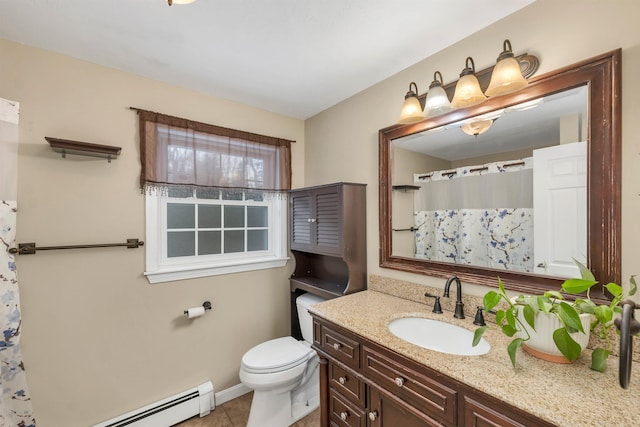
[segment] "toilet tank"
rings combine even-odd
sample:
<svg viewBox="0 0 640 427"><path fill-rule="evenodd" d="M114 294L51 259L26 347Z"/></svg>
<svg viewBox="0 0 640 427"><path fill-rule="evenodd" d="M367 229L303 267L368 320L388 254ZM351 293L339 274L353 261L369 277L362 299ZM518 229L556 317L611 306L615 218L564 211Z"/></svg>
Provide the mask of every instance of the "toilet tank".
<svg viewBox="0 0 640 427"><path fill-rule="evenodd" d="M299 324L304 341L305 341L311 344L313 341L313 323L311 315L308 312L308 307L312 305L327 300L309 293L305 293L297 297L296 301L299 323Z"/></svg>

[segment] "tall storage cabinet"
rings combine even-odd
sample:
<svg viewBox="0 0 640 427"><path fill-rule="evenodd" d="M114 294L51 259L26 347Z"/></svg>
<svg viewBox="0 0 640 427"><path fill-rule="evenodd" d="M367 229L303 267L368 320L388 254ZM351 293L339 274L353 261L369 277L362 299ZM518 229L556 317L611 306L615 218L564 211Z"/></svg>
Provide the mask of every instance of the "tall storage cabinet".
<svg viewBox="0 0 640 427"><path fill-rule="evenodd" d="M289 197L290 248L295 260L295 269L290 279L291 293L292 335L300 337L295 302L295 298L303 292L309 292L328 299L366 289L366 184L336 183L332 184L291 190Z"/></svg>

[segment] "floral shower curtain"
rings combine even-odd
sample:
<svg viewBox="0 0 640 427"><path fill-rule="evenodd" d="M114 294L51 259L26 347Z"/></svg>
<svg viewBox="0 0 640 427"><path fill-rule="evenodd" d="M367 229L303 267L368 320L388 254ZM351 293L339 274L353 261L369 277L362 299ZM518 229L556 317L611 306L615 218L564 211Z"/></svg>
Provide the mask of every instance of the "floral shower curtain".
<svg viewBox="0 0 640 427"><path fill-rule="evenodd" d="M533 189L531 158L522 160L494 163L414 175L414 182L421 187L416 193L414 210L416 249L416 257L437 261L488 267L507 270L528 272L533 271Z"/></svg>
<svg viewBox="0 0 640 427"><path fill-rule="evenodd" d="M2 332L0 339L0 426L32 427L36 425L32 410L30 396L27 389L26 379L19 342L21 322L18 282L14 255L9 254L7 249L15 246L17 199L18 108L18 103L0 98L0 241L2 245L0 252L0 325Z"/></svg>

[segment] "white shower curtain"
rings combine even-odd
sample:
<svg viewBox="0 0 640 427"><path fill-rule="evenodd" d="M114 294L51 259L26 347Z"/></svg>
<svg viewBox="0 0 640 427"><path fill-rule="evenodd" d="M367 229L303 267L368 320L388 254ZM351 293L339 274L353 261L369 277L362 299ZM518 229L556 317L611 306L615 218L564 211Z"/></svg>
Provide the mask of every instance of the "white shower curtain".
<svg viewBox="0 0 640 427"><path fill-rule="evenodd" d="M414 182L420 185L420 190L416 192L414 206L416 256L435 261L473 265L508 270L529 272L533 270L533 203L531 158L522 160L494 163L414 175Z"/></svg>
<svg viewBox="0 0 640 427"><path fill-rule="evenodd" d="M21 322L19 294L15 258L6 250L15 246L17 199L17 182L18 118L19 106L17 102L0 98L0 241L3 245L0 249L0 325L2 333L0 340L0 426L8 426L30 427L36 425L33 415L19 343Z"/></svg>

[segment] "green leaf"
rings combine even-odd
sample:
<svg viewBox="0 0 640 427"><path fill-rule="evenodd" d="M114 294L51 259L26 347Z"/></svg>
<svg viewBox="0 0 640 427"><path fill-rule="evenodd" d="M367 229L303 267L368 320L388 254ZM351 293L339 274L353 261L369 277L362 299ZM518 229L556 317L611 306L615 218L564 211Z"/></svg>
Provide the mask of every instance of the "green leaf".
<svg viewBox="0 0 640 427"><path fill-rule="evenodd" d="M530 305L526 305L522 307L523 313L523 315L528 325L534 330L535 330L535 316L536 312Z"/></svg>
<svg viewBox="0 0 640 427"><path fill-rule="evenodd" d="M497 292L493 291L489 291L484 295L483 300L483 304L486 311L490 310L494 308L500 301L501 297Z"/></svg>
<svg viewBox="0 0 640 427"><path fill-rule="evenodd" d="M498 278L499 290L501 294L506 295L506 292L503 283L500 278L499 276Z"/></svg>
<svg viewBox="0 0 640 427"><path fill-rule="evenodd" d="M623 290L621 286L617 284L613 283L609 283L605 285L605 287L614 297L618 297L622 295L623 294Z"/></svg>
<svg viewBox="0 0 640 427"><path fill-rule="evenodd" d="M602 348L596 348L592 354L592 362L590 368L593 370L600 372L604 372L606 369L606 361L610 352Z"/></svg>
<svg viewBox="0 0 640 427"><path fill-rule="evenodd" d="M474 335L472 343L472 346L477 346L481 339L483 334L488 328L488 326L483 326L479 328L478 328L474 331Z"/></svg>
<svg viewBox="0 0 640 427"><path fill-rule="evenodd" d="M579 311L583 313L594 314L594 311L596 306L592 301L588 300L575 300L574 305L578 307Z"/></svg>
<svg viewBox="0 0 640 427"><path fill-rule="evenodd" d="M573 259L575 264L577 265L580 271L581 277L582 279L594 281L596 280L594 276L590 270L584 265L578 261L577 260Z"/></svg>
<svg viewBox="0 0 640 427"><path fill-rule="evenodd" d="M565 328L559 328L554 331L553 335L553 339L556 346L563 355L569 360L573 362L579 357L582 351L580 345L573 340Z"/></svg>
<svg viewBox="0 0 640 427"><path fill-rule="evenodd" d="M553 298L557 299L562 300L564 299L563 295L558 291L546 291L543 295L549 298Z"/></svg>
<svg viewBox="0 0 640 427"><path fill-rule="evenodd" d="M551 312L553 305L549 300L549 299L543 296L537 296L536 299L537 306L540 311L547 313Z"/></svg>
<svg viewBox="0 0 640 427"><path fill-rule="evenodd" d="M508 324L506 324L502 326L501 327L503 334L509 337L511 337L515 335L518 332L516 328L515 327Z"/></svg>
<svg viewBox="0 0 640 427"><path fill-rule="evenodd" d="M599 305L594 308L594 314L599 323L606 324L608 323L612 320L613 316L613 311L609 306L603 305Z"/></svg>
<svg viewBox="0 0 640 427"><path fill-rule="evenodd" d="M558 316L565 326L567 328L572 332L577 331L584 332L584 330L579 315L574 307L565 302L561 302L556 308L556 312Z"/></svg>
<svg viewBox="0 0 640 427"><path fill-rule="evenodd" d="M495 319L496 323L500 325L502 325L504 318L505 320L506 314L505 310L497 310L496 312Z"/></svg>
<svg viewBox="0 0 640 427"><path fill-rule="evenodd" d="M513 308L515 309L510 309L506 311L506 320L508 325L514 329L516 329L516 326L515 313L517 313L517 308Z"/></svg>
<svg viewBox="0 0 640 427"><path fill-rule="evenodd" d="M576 279L568 279L563 282L561 286L564 291L571 294L579 294L588 290L594 285L598 283L598 282L594 280Z"/></svg>
<svg viewBox="0 0 640 427"><path fill-rule="evenodd" d="M507 350L511 361L514 368L516 367L516 353L518 349L522 346L523 340L522 338L516 338L508 345Z"/></svg>
<svg viewBox="0 0 640 427"><path fill-rule="evenodd" d="M631 276L630 279L630 290L628 295L631 296L635 295L636 291L637 291L637 287L635 279L635 276Z"/></svg>

